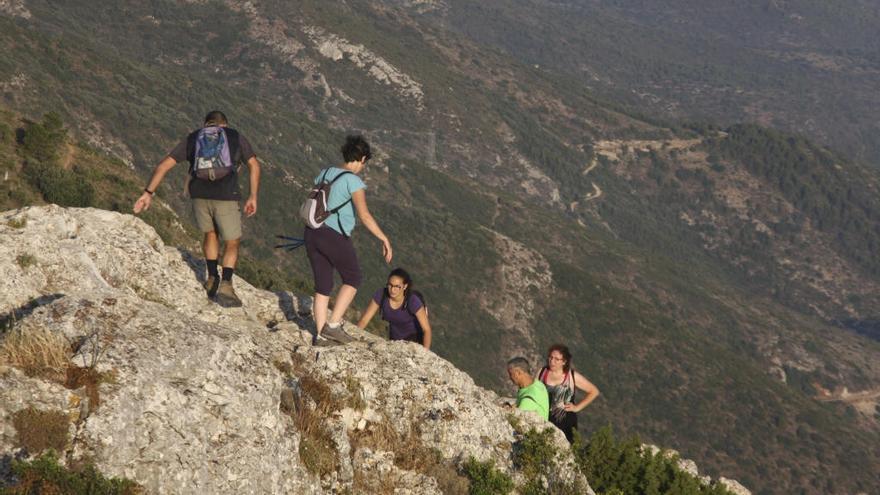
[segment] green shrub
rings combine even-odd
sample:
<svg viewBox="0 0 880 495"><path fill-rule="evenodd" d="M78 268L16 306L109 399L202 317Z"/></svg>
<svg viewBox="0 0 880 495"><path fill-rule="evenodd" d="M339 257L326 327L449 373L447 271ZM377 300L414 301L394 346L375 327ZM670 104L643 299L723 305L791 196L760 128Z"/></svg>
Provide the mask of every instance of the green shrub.
<svg viewBox="0 0 880 495"><path fill-rule="evenodd" d="M731 495L727 489L717 484L705 485L696 477L679 469L677 465L677 458L661 451L655 454L643 448L638 438L634 436L621 441L617 441L610 426L597 430L586 445L582 443L579 435L573 447L577 461L593 489L602 494L613 495L621 493L641 493L650 494L673 493L680 495Z"/></svg>
<svg viewBox="0 0 880 495"><path fill-rule="evenodd" d="M55 451L50 451L45 454L31 461L13 461L12 469L19 481L15 485L2 489L2 495L58 494L79 495L133 495L143 493L142 487L127 479L114 478L106 479L91 463L79 469L70 469L60 465Z"/></svg>
<svg viewBox="0 0 880 495"><path fill-rule="evenodd" d="M29 161L24 169L24 175L28 182L41 192L45 201L63 206L76 207L84 207L93 206L95 193L94 187L85 178L74 172L64 169L55 163L35 161Z"/></svg>
<svg viewBox="0 0 880 495"><path fill-rule="evenodd" d="M510 477L496 468L493 461L480 462L471 457L464 466L465 475L469 478L471 484L469 493L472 495L506 495L514 488L514 484Z"/></svg>
<svg viewBox="0 0 880 495"><path fill-rule="evenodd" d="M530 481L538 479L548 471L554 468L557 451L556 447L552 444L553 430L549 428L539 431L533 428L524 434L523 438L515 445L514 454L514 463L519 470L521 470L526 479Z"/></svg>
<svg viewBox="0 0 880 495"><path fill-rule="evenodd" d="M29 123L26 127L22 147L22 151L28 161L32 161L55 164L60 156L62 147L67 140L67 133L63 126L60 116L53 112L45 114L42 123Z"/></svg>
<svg viewBox="0 0 880 495"><path fill-rule="evenodd" d="M21 254L16 257L16 262L21 268L25 269L36 264L36 259L33 255L29 254Z"/></svg>

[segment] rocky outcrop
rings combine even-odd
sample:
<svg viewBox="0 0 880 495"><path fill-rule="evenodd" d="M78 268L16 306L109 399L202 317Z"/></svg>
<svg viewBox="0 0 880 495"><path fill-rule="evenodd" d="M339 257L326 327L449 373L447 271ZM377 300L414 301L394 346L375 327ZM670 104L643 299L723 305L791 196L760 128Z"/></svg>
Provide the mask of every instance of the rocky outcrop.
<svg viewBox="0 0 880 495"><path fill-rule="evenodd" d="M20 17L26 19L30 19L32 15L25 5L23 0L0 0L0 13L14 17Z"/></svg>
<svg viewBox="0 0 880 495"><path fill-rule="evenodd" d="M261 291L238 279L236 284L244 308L221 308L205 298L200 282L202 267L187 253L164 245L152 228L133 216L92 209L68 209L52 206L27 208L0 214L0 311L20 337L46 330L62 336L72 346L71 369L92 370L99 379L87 386L56 379L7 364L0 366L0 453L24 456L12 416L29 407L63 412L71 422L61 458L68 462L90 458L104 474L131 478L155 493L279 493L370 492L380 486L393 487L395 493L440 493L455 484L426 465L458 467L472 457L495 465L522 482L513 460L513 447L527 428L551 429L561 479L544 481L587 484L573 462L560 432L529 414L500 407L497 395L476 385L469 376L421 346L383 340L358 332L361 342L333 348L314 348L303 315L309 312L309 300L291 294Z"/></svg>

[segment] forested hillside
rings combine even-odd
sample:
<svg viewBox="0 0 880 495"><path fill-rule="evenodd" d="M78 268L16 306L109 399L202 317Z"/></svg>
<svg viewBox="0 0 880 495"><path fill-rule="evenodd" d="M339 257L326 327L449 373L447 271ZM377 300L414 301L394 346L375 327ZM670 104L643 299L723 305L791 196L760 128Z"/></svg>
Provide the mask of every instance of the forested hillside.
<svg viewBox="0 0 880 495"><path fill-rule="evenodd" d="M759 493L824 493L870 491L880 460L876 402L839 402L840 392L880 389L880 344L850 330L875 321L880 311L876 258L878 199L877 170L809 141L751 125L713 126L658 122L625 110L630 103L608 104L609 94L563 71L534 66L472 34L439 21L469 5L463 2L191 2L120 2L96 12L81 2L57 4L35 0L19 3L28 12L0 15L0 98L28 123L7 112L4 135L4 207L72 199L110 209L128 210L151 169L208 110L219 107L254 144L265 166L260 211L245 223L247 255L279 270L252 270L275 284L301 285L310 278L304 254L273 251L274 235L299 232L295 211L318 168L338 161L337 149L345 132L363 132L377 148L366 174L370 207L395 245L395 263L409 268L430 302L436 335L434 350L473 375L478 382L505 391L504 361L517 352L538 360L549 343L563 340L573 348L577 368L599 386L603 397L580 415L585 433L608 423L653 443L674 447L712 472L736 478ZM50 139L60 123L45 113L54 112L79 146L73 158L35 156L28 137L45 131ZM368 278L358 306L388 272L371 237L355 236ZM182 231L190 231L181 165L156 194L181 216Z"/></svg>

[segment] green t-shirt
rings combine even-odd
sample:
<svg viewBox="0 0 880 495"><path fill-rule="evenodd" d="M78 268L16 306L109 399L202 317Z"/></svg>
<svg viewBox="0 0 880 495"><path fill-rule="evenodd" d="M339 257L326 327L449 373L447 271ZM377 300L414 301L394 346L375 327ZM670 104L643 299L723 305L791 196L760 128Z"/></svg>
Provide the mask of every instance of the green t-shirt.
<svg viewBox="0 0 880 495"><path fill-rule="evenodd" d="M549 414L549 396L545 385L539 380L534 380L532 384L519 390L517 394L517 407L522 410L531 411L535 411L543 420L548 420Z"/></svg>

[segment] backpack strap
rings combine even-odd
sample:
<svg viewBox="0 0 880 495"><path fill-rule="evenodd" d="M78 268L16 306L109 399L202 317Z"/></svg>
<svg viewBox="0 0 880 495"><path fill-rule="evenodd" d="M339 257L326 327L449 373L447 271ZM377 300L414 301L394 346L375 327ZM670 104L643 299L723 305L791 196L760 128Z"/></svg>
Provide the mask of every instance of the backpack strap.
<svg viewBox="0 0 880 495"><path fill-rule="evenodd" d="M339 230L344 237L348 238L349 236L345 231L341 223L341 218L339 214L338 216L338 211L342 208L351 203L352 199L350 196L346 201L334 208L329 210L329 214L336 215L337 223ZM332 179L329 183L332 191L332 186L337 180L343 176L349 174L353 173L349 171L343 171ZM329 168L324 172L324 177L326 177L326 174ZM322 182L325 180L322 176Z"/></svg>
<svg viewBox="0 0 880 495"><path fill-rule="evenodd" d="M240 140L238 131L227 127L228 128L222 128L226 136L229 149L230 158L232 162L234 172L237 174L241 159L240 150Z"/></svg>
<svg viewBox="0 0 880 495"><path fill-rule="evenodd" d="M383 313L382 316L383 321L385 319L383 310L385 302L388 298L389 296L387 287L382 289L382 295L380 299L379 305L379 309L380 313Z"/></svg>
<svg viewBox="0 0 880 495"><path fill-rule="evenodd" d="M547 374L549 370L545 365L544 367L542 367L538 374L538 379L543 383L545 383L546 374Z"/></svg>

